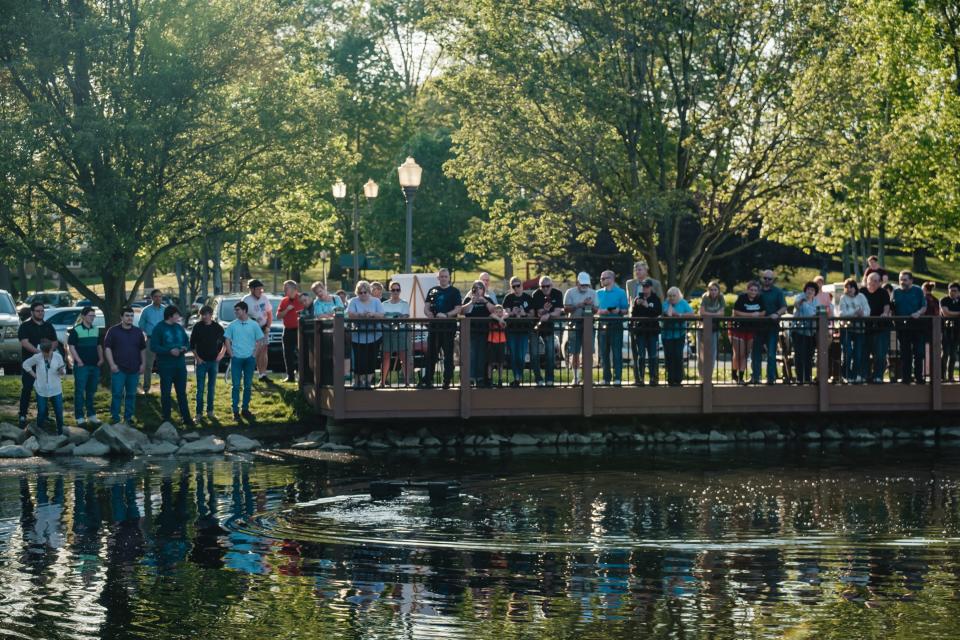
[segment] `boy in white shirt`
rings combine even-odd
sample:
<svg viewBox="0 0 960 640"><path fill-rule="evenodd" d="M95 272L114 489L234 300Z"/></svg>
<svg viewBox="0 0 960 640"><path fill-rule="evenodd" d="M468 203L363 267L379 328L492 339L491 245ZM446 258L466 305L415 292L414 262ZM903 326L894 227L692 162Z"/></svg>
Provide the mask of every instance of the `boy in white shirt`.
<svg viewBox="0 0 960 640"><path fill-rule="evenodd" d="M29 358L22 365L23 371L35 378L34 386L37 402L37 430L43 430L48 414L48 406L52 404L55 414L58 434L63 434L63 410L62 379L66 374L65 362L58 351L52 350L53 343L48 339L42 339L39 346L40 351Z"/></svg>
<svg viewBox="0 0 960 640"><path fill-rule="evenodd" d="M259 279L254 279L247 284L251 292L241 300L248 305L249 319L256 322L265 337L269 337L273 314L272 304L264 293L264 285ZM258 376L261 380L267 376L268 354L268 340L264 340L262 343L258 343L255 353L255 359Z"/></svg>

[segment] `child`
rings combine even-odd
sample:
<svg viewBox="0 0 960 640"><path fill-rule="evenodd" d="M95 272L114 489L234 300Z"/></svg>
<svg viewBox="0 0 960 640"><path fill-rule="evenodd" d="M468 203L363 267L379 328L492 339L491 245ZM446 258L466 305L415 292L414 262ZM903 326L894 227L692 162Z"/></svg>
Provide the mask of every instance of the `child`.
<svg viewBox="0 0 960 640"><path fill-rule="evenodd" d="M506 335L505 328L506 324L505 311L502 305L496 305L491 317L494 321L490 323L490 327L488 333L488 347L489 355L488 360L490 368L488 376L491 381L493 380L493 371L497 370L497 386L502 388L503 382L503 364L505 356L505 351Z"/></svg>
<svg viewBox="0 0 960 640"><path fill-rule="evenodd" d="M48 413L48 404L52 404L56 419L58 435L63 433L63 410L62 379L66 373L65 363L60 353L52 349L52 341L44 337L39 344L40 352L35 354L22 363L23 371L35 378L34 389L36 393L38 414L37 419L37 430L43 430Z"/></svg>

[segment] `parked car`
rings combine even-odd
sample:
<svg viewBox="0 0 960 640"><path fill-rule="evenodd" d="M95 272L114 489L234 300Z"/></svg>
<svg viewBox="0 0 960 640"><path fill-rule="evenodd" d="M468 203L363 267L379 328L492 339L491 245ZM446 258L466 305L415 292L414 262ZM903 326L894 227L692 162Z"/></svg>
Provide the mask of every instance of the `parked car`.
<svg viewBox="0 0 960 640"><path fill-rule="evenodd" d="M19 372L21 363L21 348L17 338L20 321L12 296L6 290L0 290L0 363L6 374Z"/></svg>
<svg viewBox="0 0 960 640"><path fill-rule="evenodd" d="M45 308L58 308L69 307L73 305L73 297L68 291L45 291L43 292L38 292L27 297L22 304L17 307L17 311L21 321L25 321L30 315L30 306L35 302L39 302L43 304Z"/></svg>
<svg viewBox="0 0 960 640"><path fill-rule="evenodd" d="M278 320L274 315L268 338L268 368L274 371L284 371L282 338L283 328L282 320ZM234 310L234 305L245 297L236 293L235 295L219 295L213 298L212 304L213 312L213 319L225 328L229 323L235 319ZM282 296L266 294L275 312L282 299ZM228 359L224 358L221 364L221 371L226 369ZM193 322L188 324L191 331L196 321L194 317Z"/></svg>

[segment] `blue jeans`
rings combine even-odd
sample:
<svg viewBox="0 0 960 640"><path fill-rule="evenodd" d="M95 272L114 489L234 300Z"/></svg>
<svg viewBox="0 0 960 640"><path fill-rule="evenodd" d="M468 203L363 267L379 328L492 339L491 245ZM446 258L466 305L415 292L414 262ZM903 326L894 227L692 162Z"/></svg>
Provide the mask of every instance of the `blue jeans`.
<svg viewBox="0 0 960 640"><path fill-rule="evenodd" d="M94 401L94 397L99 383L100 373L99 367L95 365L85 365L81 367L74 367L75 388L74 392L75 416L78 420L95 416Z"/></svg>
<svg viewBox="0 0 960 640"><path fill-rule="evenodd" d="M525 360L529 344L529 336L525 333L507 332L507 342L510 353L510 361L514 379L518 381L522 380L525 364Z"/></svg>
<svg viewBox="0 0 960 640"><path fill-rule="evenodd" d="M752 363L752 378L754 382L759 382L761 377L762 359L762 351L765 345L767 349L767 374L766 378L768 382L774 382L777 377L777 368L776 361L777 345L779 332L776 328L764 331L758 331L754 340L751 357Z"/></svg>
<svg viewBox="0 0 960 640"><path fill-rule="evenodd" d="M869 351L872 358L872 370L867 372L874 382L882 382L886 368L890 341L890 332L885 330L881 330L868 334L867 338Z"/></svg>
<svg viewBox="0 0 960 640"><path fill-rule="evenodd" d="M632 333L634 363L633 364L634 376L634 381L643 384L646 367L649 371L651 384L658 385L658 371L659 367L658 352L658 341L659 335L655 333Z"/></svg>
<svg viewBox="0 0 960 640"><path fill-rule="evenodd" d="M843 362L842 371L843 377L850 381L862 377L862 356L864 337L863 332L856 332L850 329L841 329L840 336L843 355Z"/></svg>
<svg viewBox="0 0 960 640"><path fill-rule="evenodd" d="M542 334L534 333L531 338L531 362L533 369L535 380L539 382L544 379L550 383L554 382L554 375L556 351L555 345L554 334ZM541 368L540 361L541 352L543 353L545 362L545 375L541 373ZM541 350L541 337L543 343L543 347Z"/></svg>
<svg viewBox="0 0 960 640"><path fill-rule="evenodd" d="M55 414L58 434L63 434L63 394L59 394L51 397L36 396L38 414L37 419L37 426L38 430L43 430L48 414L48 406L52 405Z"/></svg>
<svg viewBox="0 0 960 640"><path fill-rule="evenodd" d="M171 386L176 393L179 412L183 421L188 422L192 419L189 411L186 392L187 372L185 363L182 357L173 359L165 358L158 358L158 369L160 380L161 402L162 417L164 421L171 421L172 400L171 395Z"/></svg>
<svg viewBox="0 0 960 640"><path fill-rule="evenodd" d="M207 391L207 399L206 404L207 412L213 411L216 380L219 368L219 363L215 361L203 361L205 362L195 364L195 368L197 381L196 400L196 415L201 414L204 404L204 396L205 388Z"/></svg>
<svg viewBox="0 0 960 640"><path fill-rule="evenodd" d="M598 338L599 354L602 367L604 383L609 384L613 380L620 381L622 376L622 365L623 327L620 321L608 322L599 322ZM612 372L611 369L611 359L612 361Z"/></svg>
<svg viewBox="0 0 960 640"><path fill-rule="evenodd" d="M139 372L129 373L123 371L119 371L111 374L111 391L112 395L111 406L111 414L112 422L116 423L120 422L120 415L121 401L123 401L124 407L124 420L129 423L134 414L137 388L139 381Z"/></svg>
<svg viewBox="0 0 960 640"><path fill-rule="evenodd" d="M252 356L245 358L241 358L233 357L230 363L232 387L232 404L233 412L237 413L240 406L240 391L241 377L243 381L243 393L242 410L248 410L251 398L251 389L253 373L255 368L255 358Z"/></svg>

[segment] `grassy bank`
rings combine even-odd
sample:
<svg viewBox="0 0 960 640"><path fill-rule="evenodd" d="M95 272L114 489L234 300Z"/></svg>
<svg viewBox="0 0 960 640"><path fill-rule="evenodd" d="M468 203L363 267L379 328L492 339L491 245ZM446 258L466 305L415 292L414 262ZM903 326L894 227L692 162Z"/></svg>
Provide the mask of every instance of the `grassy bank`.
<svg viewBox="0 0 960 640"><path fill-rule="evenodd" d="M282 429L314 420L312 410L306 403L296 385L280 382L280 376L254 381L250 410L255 416L253 423L242 419L239 424L233 419L230 399L231 385L220 376L217 381L214 408L215 418L211 420L204 416L198 420L198 429L230 430L237 428L273 428ZM152 395L137 397L135 417L141 427L150 432L162 423L158 379L154 376ZM21 386L20 375L12 376L0 376L0 420L16 424ZM64 412L65 424L74 426L74 389L72 375L64 378ZM95 395L95 407L99 418L104 421L110 421L110 391L101 386ZM195 379L191 374L188 379L187 392L190 411L194 409L196 393ZM173 413L173 423L180 426L179 414L174 406ZM29 415L31 419L35 416L35 404L32 403Z"/></svg>

